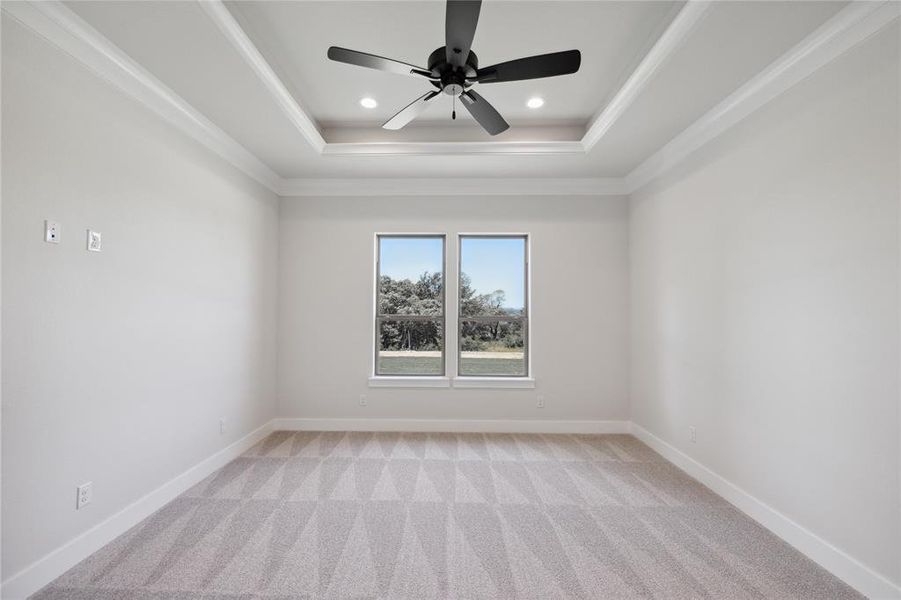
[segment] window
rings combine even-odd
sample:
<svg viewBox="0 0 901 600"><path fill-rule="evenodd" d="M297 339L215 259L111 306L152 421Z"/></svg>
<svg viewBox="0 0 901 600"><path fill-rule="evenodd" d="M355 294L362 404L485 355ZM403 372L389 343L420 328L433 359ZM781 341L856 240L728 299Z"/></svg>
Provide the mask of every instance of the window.
<svg viewBox="0 0 901 600"><path fill-rule="evenodd" d="M443 235L377 235L377 269L374 372L376 376L443 376L445 372L445 289L445 239Z"/></svg>
<svg viewBox="0 0 901 600"><path fill-rule="evenodd" d="M461 235L459 239L459 275L458 372L460 376L491 377L525 377L529 375L528 344L528 241L526 235Z"/></svg>

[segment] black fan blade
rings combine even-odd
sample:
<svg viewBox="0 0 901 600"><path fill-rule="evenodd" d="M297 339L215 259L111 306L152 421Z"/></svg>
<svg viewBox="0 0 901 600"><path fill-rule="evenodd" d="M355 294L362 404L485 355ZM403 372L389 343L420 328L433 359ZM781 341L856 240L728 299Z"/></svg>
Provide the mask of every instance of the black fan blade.
<svg viewBox="0 0 901 600"><path fill-rule="evenodd" d="M481 0L447 0L446 7L446 52L447 62L456 67L462 67L468 58L478 22L481 4Z"/></svg>
<svg viewBox="0 0 901 600"><path fill-rule="evenodd" d="M420 115L427 107L430 102L441 94L436 91L430 91L417 99L408 105L383 124L382 127L391 130L399 130Z"/></svg>
<svg viewBox="0 0 901 600"><path fill-rule="evenodd" d="M462 103L479 124L492 136L499 134L509 128L508 124L495 108L476 92L469 90L462 93L460 97Z"/></svg>
<svg viewBox="0 0 901 600"><path fill-rule="evenodd" d="M328 48L328 58L334 61L394 73L406 75L416 75L428 77L432 77L431 73L427 70L419 67L391 59L382 57L367 53L356 51L334 46Z"/></svg>
<svg viewBox="0 0 901 600"><path fill-rule="evenodd" d="M579 50L570 50L518 59L478 69L476 77L470 80L482 83L505 82L557 76L575 73L579 70L581 61L581 54Z"/></svg>

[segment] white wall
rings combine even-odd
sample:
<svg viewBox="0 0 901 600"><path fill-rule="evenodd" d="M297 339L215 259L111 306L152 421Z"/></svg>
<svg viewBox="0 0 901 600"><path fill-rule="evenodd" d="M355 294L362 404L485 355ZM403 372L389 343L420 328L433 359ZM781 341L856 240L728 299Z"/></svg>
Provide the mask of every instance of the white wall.
<svg viewBox="0 0 901 600"><path fill-rule="evenodd" d="M284 417L343 418L623 420L628 417L627 376L628 277L627 260L627 206L625 198L546 197L429 198L285 198L281 204L279 319L279 415ZM532 364L536 390L368 389L372 360L373 235L377 232L527 232L531 234L532 320ZM535 394L544 395L547 407L536 409ZM359 406L359 395L368 395L368 407ZM452 257L448 279L453 281L456 265ZM453 257L453 239L449 239L449 256Z"/></svg>
<svg viewBox="0 0 901 600"><path fill-rule="evenodd" d="M901 514L899 448L899 100L898 28L891 28L825 68L703 150L702 154L674 174L632 198L630 226L632 311L631 384L633 421L887 578L901 584ZM688 426L697 426L697 443L689 443Z"/></svg>
<svg viewBox="0 0 901 600"><path fill-rule="evenodd" d="M733 130L671 176L628 200L624 198L290 198L278 200L44 43L3 20L2 345L3 573L8 577L272 417L585 420L625 420L633 420L884 575L901 583L899 445L898 45L892 30L843 58ZM532 233L533 391L368 389L371 361L372 241L375 231L526 231ZM95 501L86 510L74 511L74 486L92 479ZM63 242L56 247L40 241L45 217L63 223ZM87 226L104 232L104 253L88 254L83 247ZM698 443L687 442L688 425L698 427ZM225 436L217 430L221 415L230 423ZM547 399L544 410L534 406L538 393Z"/></svg>
<svg viewBox="0 0 901 600"><path fill-rule="evenodd" d="M278 199L242 176L69 58L4 17L2 39L2 146L3 374L2 470L3 572L8 579L27 565L274 417L275 341ZM95 487L93 504L75 511L75 486L90 479ZM41 241L45 217L62 223L62 242L56 246ZM103 253L86 252L85 231L89 226L103 232ZM219 435L219 416L228 418L228 433Z"/></svg>

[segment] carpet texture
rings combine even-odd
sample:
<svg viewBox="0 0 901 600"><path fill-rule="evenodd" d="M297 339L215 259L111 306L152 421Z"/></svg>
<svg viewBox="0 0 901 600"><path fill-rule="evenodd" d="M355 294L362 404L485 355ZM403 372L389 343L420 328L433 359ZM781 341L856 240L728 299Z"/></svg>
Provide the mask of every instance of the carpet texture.
<svg viewBox="0 0 901 600"><path fill-rule="evenodd" d="M822 599L860 598L858 594L632 437L625 435L552 435L301 432L277 432L34 595L39 600L121 600L343 598L428 599L555 598L797 598Z"/></svg>

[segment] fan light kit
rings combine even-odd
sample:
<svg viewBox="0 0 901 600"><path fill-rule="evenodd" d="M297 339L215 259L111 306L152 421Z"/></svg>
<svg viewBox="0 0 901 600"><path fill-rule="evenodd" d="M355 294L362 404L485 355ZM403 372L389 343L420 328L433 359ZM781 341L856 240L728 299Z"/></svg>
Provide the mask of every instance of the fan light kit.
<svg viewBox="0 0 901 600"><path fill-rule="evenodd" d="M545 102L542 98L538 97L533 97L528 100L526 104L528 108L532 109L536 109L542 107Z"/></svg>
<svg viewBox="0 0 901 600"><path fill-rule="evenodd" d="M415 100L382 125L384 129L399 130L424 112L428 105L443 94L458 98L482 128L492 135L496 135L508 129L509 125L493 106L478 93L470 89L474 84L499 83L565 75L578 72L581 61L580 50L571 50L523 58L479 68L477 56L471 49L480 13L481 0L446 0L445 45L433 51L428 58L426 68L375 55L334 46L328 49L328 58L334 61L428 80L436 89L427 92ZM544 103L539 97L528 101L529 108L537 108ZM361 100L362 106L367 99L375 106L375 101L370 98ZM532 107L533 101L540 102Z"/></svg>
<svg viewBox="0 0 901 600"><path fill-rule="evenodd" d="M360 105L365 108L370 109L377 108L378 104L376 100L370 97L365 97L360 100Z"/></svg>

